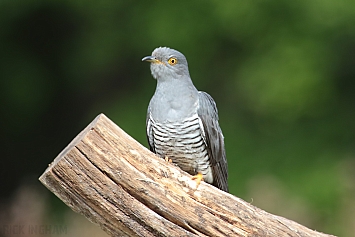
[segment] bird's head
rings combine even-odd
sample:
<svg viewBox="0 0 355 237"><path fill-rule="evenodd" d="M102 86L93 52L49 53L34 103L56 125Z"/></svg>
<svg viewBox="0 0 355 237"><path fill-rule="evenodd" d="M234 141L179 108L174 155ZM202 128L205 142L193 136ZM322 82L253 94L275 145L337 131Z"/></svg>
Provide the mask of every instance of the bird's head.
<svg viewBox="0 0 355 237"><path fill-rule="evenodd" d="M188 66L187 61L184 55L178 51L167 47L159 47L153 51L151 56L147 56L142 59L142 61L151 62L151 72L154 78L158 80L162 80L177 79L185 76L189 76Z"/></svg>

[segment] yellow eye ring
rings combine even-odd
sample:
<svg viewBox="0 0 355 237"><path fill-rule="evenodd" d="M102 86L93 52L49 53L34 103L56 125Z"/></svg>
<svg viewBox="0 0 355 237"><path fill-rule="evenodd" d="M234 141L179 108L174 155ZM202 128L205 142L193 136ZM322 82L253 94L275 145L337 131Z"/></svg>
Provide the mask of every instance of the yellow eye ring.
<svg viewBox="0 0 355 237"><path fill-rule="evenodd" d="M177 64L178 60L174 57L172 57L168 59L168 63L173 66L173 65Z"/></svg>

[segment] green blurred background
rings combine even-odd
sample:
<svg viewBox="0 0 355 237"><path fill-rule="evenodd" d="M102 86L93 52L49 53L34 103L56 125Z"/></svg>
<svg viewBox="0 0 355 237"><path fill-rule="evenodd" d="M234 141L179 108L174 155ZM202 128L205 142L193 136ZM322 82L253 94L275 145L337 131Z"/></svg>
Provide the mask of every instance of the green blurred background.
<svg viewBox="0 0 355 237"><path fill-rule="evenodd" d="M231 193L267 211L296 221L313 229L340 236L355 236L355 12L355 2L351 0L338 1L322 0L283 1L279 0L225 1L88 1L0 0L0 113L1 119L0 132L2 152L0 171L0 224L10 226L20 223L36 225L55 225L60 223L68 227L66 236L107 236L92 224L73 212L40 184L37 179L56 156L78 133L100 113L104 113L134 138L146 146L145 125L146 108L155 89L156 82L150 74L149 64L141 62L141 58L148 55L158 46L168 46L184 53L188 60L192 78L197 88L212 94L218 106L221 126L224 133L229 167L229 184ZM57 233L42 233L42 236L61 236ZM11 236L10 232L1 231L0 235Z"/></svg>

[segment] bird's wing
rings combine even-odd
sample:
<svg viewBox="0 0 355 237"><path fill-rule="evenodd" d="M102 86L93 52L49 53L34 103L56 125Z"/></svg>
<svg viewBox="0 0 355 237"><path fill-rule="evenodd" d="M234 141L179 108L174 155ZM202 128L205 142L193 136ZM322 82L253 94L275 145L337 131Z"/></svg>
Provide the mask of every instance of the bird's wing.
<svg viewBox="0 0 355 237"><path fill-rule="evenodd" d="M227 180L228 176L228 170L225 150L224 143L224 138L220 127L218 121L218 113L216 105L213 99L210 95L205 92L199 91L199 106L197 111L199 118L203 125L202 132L203 138L206 144L212 168L213 176L213 184L223 190L228 192L228 184Z"/></svg>
<svg viewBox="0 0 355 237"><path fill-rule="evenodd" d="M150 114L150 106L149 104L146 118L146 133L149 146L151 151L155 153L154 141L153 137L152 122Z"/></svg>

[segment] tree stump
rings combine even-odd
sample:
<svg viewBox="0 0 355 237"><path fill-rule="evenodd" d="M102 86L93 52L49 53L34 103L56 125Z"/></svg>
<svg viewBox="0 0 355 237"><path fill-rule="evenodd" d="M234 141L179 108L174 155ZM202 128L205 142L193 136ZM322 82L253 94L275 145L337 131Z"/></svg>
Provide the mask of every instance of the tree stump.
<svg viewBox="0 0 355 237"><path fill-rule="evenodd" d="M321 237L332 236L311 230L293 221L266 212L232 195L203 182L197 188L195 181L191 180L191 176L176 166L155 155L128 135L104 115L100 114L56 157L39 179L44 185L72 209L88 218L92 222L99 224L102 229L112 236L261 236L304 236Z"/></svg>

